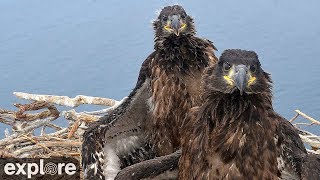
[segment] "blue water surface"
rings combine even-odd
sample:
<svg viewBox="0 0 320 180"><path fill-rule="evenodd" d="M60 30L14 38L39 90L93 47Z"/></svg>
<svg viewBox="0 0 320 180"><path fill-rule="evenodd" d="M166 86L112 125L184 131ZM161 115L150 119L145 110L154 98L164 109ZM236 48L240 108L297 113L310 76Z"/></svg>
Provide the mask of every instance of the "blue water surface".
<svg viewBox="0 0 320 180"><path fill-rule="evenodd" d="M194 17L198 36L212 40L219 50L216 55L221 54L226 48L238 48L256 51L265 70L271 73L274 81L274 107L280 114L289 119L295 115L294 110L299 109L316 118L320 118L320 75L320 20L320 1L316 0L303 1L295 0L276 0L262 1L246 0L238 1L234 0L216 1L209 0L195 1L166 1L150 0L146 1L92 0L57 0L53 1L35 0L22 1L16 0L1 0L0 5L0 80L1 84L0 93L0 108L13 109L12 103L21 101L13 96L11 92L20 91L32 93L74 96L80 94L120 99L128 94L135 85L141 63L153 51L153 30L150 22L157 16L155 12L162 7L176 3L183 5L188 13ZM0 137L3 137L4 126L0 126ZM310 127L311 131L320 134L316 128Z"/></svg>

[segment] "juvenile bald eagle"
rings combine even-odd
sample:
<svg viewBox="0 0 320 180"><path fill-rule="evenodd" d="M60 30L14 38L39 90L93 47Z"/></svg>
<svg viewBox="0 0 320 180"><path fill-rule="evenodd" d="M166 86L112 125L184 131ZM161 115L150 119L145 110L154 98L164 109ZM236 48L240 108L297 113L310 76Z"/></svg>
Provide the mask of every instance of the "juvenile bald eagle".
<svg viewBox="0 0 320 180"><path fill-rule="evenodd" d="M261 66L256 53L252 51L236 50L226 50L221 56L217 64L207 69L204 77L205 87L205 99L203 105L193 108L188 116L188 123L184 129L182 144L182 155L179 164L179 178L184 180L193 179L307 179L320 179L320 158L315 155L308 155L302 141L294 127L286 120L274 111L272 106L271 79L268 73L264 72Z"/></svg>
<svg viewBox="0 0 320 180"><path fill-rule="evenodd" d="M127 99L118 108L89 127L84 136L84 140L82 150L82 160L85 179L112 179L116 176L120 169L127 166L155 156L162 156L173 152L180 148L180 128L188 110L192 107L200 104L202 91L201 82L201 77L204 69L210 65L216 63L217 59L214 54L215 46L208 40L199 38L195 36L195 29L193 20L185 11L181 6L176 5L163 8L158 17L153 24L155 32L155 39L154 52L146 59L142 65L136 86Z"/></svg>

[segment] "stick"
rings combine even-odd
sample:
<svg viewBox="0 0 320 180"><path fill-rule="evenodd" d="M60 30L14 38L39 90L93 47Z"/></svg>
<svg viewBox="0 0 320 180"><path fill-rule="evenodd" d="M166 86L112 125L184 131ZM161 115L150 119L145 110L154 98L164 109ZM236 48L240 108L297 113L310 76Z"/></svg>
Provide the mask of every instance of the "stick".
<svg viewBox="0 0 320 180"><path fill-rule="evenodd" d="M80 124L81 119L78 119L73 125L71 129L68 134L68 139L70 139L77 130Z"/></svg>
<svg viewBox="0 0 320 180"><path fill-rule="evenodd" d="M107 98L95 97L80 95L75 96L77 97L71 98L67 96L45 95L41 95L25 93L21 92L14 92L13 94L19 98L24 99L38 101L44 101L48 103L51 103L64 106L73 107L78 107L79 105L86 104L102 105L107 106L112 106L119 101Z"/></svg>
<svg viewBox="0 0 320 180"><path fill-rule="evenodd" d="M93 111L89 112L85 111L82 113L93 115L98 115L105 114L115 109L116 108L125 101L128 97L124 97L123 99L115 104L111 107L104 109L96 111Z"/></svg>
<svg viewBox="0 0 320 180"><path fill-rule="evenodd" d="M78 113L73 109L68 111L63 111L62 114L63 117L69 120L78 121L76 120L80 119L85 122L93 122L98 120L101 116L91 115L90 115L83 113Z"/></svg>
<svg viewBox="0 0 320 180"><path fill-rule="evenodd" d="M305 118L310 121L314 124L320 125L320 122L317 120L316 120L313 118L307 115L299 110L295 110L296 113L297 111L297 113Z"/></svg>
<svg viewBox="0 0 320 180"><path fill-rule="evenodd" d="M15 133L4 139L0 140L0 146L9 142L17 137L22 134L26 134L31 131L33 131L33 130L42 126L49 123L50 122L56 119L56 117L50 117L52 118L48 118L44 120L39 120L35 121L32 125L25 127L27 128L22 129L18 132Z"/></svg>

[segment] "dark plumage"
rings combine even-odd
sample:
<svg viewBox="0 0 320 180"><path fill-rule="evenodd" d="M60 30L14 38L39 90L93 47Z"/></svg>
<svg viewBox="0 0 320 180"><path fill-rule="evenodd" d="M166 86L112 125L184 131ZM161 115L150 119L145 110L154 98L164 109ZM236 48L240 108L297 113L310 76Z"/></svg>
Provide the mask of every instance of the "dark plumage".
<svg viewBox="0 0 320 180"><path fill-rule="evenodd" d="M308 155L304 146L295 128L286 120L275 112L272 106L271 79L268 73L264 72L260 65L258 58L255 52L251 51L237 50L225 50L217 64L207 69L204 77L205 89L203 105L193 108L187 118L187 125L183 128L182 155L179 164L179 178L184 180L191 179L307 179L320 179L320 173L319 169L320 165L319 156L313 155Z"/></svg>
<svg viewBox="0 0 320 180"><path fill-rule="evenodd" d="M187 113L190 108L201 103L201 96L202 92L201 81L201 77L204 69L208 66L216 63L217 59L214 54L215 46L208 40L195 37L195 30L192 18L187 14L181 6L176 5L163 8L157 19L153 22L155 33L155 51L143 62L140 72L138 81L136 86L127 99L121 105L108 115L91 125L84 135L84 140L82 150L82 162L86 179L97 178L114 178L118 171L122 168L140 161L158 156L165 155L173 152L180 148L180 128Z"/></svg>

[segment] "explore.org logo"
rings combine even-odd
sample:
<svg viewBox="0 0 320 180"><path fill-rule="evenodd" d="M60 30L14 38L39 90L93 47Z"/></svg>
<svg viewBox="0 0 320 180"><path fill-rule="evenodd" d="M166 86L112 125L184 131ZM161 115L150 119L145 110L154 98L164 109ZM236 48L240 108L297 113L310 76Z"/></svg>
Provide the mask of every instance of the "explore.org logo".
<svg viewBox="0 0 320 180"><path fill-rule="evenodd" d="M75 164L71 163L60 163L56 164L51 162L45 164L45 166L44 167L43 159L40 159L39 163L9 163L5 164L4 168L4 172L8 175L26 175L29 180L33 175L37 175L38 173L42 175L47 174L54 175L56 174L60 175L63 173L63 169L64 167L64 172L69 175L72 175L76 173L76 168ZM25 172L25 168L26 166L26 170Z"/></svg>
<svg viewBox="0 0 320 180"><path fill-rule="evenodd" d="M34 159L28 158L29 159L23 158L25 159L7 158L9 159L2 158L0 159L1 167L0 175L0 179L20 179L24 177L28 179L57 179L57 175L61 179L71 179L69 178L76 179L80 178L79 170L80 171L79 167L79 163L76 159L70 158L64 158L56 157L54 158L44 158L40 159L38 158Z"/></svg>

